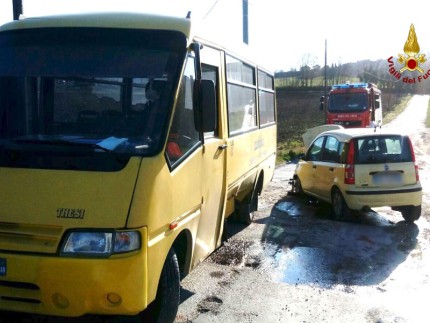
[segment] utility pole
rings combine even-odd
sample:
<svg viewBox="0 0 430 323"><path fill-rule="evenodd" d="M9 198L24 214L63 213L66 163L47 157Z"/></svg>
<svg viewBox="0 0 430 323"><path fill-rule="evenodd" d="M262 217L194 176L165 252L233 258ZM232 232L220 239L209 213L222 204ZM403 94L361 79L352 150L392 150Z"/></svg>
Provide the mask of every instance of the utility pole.
<svg viewBox="0 0 430 323"><path fill-rule="evenodd" d="M13 8L13 19L15 20L19 20L20 15L24 14L23 13L23 0L12 0Z"/></svg>
<svg viewBox="0 0 430 323"><path fill-rule="evenodd" d="M325 54L324 71L324 105L326 108L327 104L327 38L325 41Z"/></svg>
<svg viewBox="0 0 430 323"><path fill-rule="evenodd" d="M245 44L249 44L249 31L248 27L249 23L248 18L249 20L248 9L248 0L242 0L242 4L243 20L243 41Z"/></svg>

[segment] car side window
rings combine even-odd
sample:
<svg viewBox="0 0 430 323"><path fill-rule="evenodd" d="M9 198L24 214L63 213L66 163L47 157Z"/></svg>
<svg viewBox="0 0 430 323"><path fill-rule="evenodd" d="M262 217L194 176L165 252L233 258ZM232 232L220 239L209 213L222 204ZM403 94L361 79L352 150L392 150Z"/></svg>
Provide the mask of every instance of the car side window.
<svg viewBox="0 0 430 323"><path fill-rule="evenodd" d="M307 160L314 161L320 161L322 158L322 149L325 137L321 137L317 139L316 139L310 147L307 154Z"/></svg>
<svg viewBox="0 0 430 323"><path fill-rule="evenodd" d="M323 151L322 160L325 161L339 163L340 159L340 143L336 138L331 136L327 136L324 147Z"/></svg>

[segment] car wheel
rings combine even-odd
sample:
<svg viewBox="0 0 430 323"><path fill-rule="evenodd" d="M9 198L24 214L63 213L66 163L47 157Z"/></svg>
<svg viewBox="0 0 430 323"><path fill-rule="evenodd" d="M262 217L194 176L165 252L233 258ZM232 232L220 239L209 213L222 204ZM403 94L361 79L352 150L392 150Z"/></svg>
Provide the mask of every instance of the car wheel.
<svg viewBox="0 0 430 323"><path fill-rule="evenodd" d="M303 196L304 194L301 182L298 176L297 175L294 179L294 185L293 189L294 193L295 193L300 196Z"/></svg>
<svg viewBox="0 0 430 323"><path fill-rule="evenodd" d="M342 220L349 216L350 212L350 211L339 189L335 188L334 188L332 192L332 209L333 217L338 220Z"/></svg>
<svg viewBox="0 0 430 323"><path fill-rule="evenodd" d="M421 214L421 205L417 206L407 206L399 207L399 211L401 212L404 219L407 223L412 223L420 218Z"/></svg>
<svg viewBox="0 0 430 323"><path fill-rule="evenodd" d="M139 315L143 322L155 322L159 323L164 322L174 322L178 310L180 299L180 275L179 266L176 254L174 250L170 249L166 260L163 267L158 287L156 298L148 307L148 308Z"/></svg>

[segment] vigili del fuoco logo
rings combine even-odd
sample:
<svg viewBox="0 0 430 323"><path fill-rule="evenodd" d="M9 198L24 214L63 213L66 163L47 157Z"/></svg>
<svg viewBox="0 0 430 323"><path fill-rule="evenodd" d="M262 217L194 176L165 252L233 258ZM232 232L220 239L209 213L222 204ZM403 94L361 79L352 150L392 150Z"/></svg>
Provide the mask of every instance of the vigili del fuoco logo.
<svg viewBox="0 0 430 323"><path fill-rule="evenodd" d="M414 25L411 24L409 32L408 37L403 48L405 54L398 54L397 62L400 64L400 69L396 69L394 58L392 55L389 59L388 57L389 69L389 73L399 80L401 79L405 83L412 84L421 82L428 79L430 75L430 70L424 71L422 64L426 61L425 54L420 54L420 48L415 31ZM415 72L421 74L415 77L416 74L406 75L402 78L402 74L406 71Z"/></svg>

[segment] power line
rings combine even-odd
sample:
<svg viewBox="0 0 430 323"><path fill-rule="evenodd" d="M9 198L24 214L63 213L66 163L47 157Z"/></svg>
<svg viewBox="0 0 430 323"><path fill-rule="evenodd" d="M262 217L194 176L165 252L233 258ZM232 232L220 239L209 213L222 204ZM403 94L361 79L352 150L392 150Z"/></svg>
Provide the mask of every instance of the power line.
<svg viewBox="0 0 430 323"><path fill-rule="evenodd" d="M396 83L400 81L400 80L395 79L397 80L387 79L383 78L378 75L371 73L367 71L363 71L364 74L367 74L374 77L379 80L387 82L392 82Z"/></svg>
<svg viewBox="0 0 430 323"><path fill-rule="evenodd" d="M216 0L212 6L211 6L207 12L203 17L203 19L206 19L207 17L212 11L218 3L221 0ZM249 4L247 5L252 5L252 1L248 0L244 0Z"/></svg>
<svg viewBox="0 0 430 323"><path fill-rule="evenodd" d="M206 19L207 17L212 11L217 4L218 4L219 0L216 0L209 10L207 12L203 17L203 19Z"/></svg>

